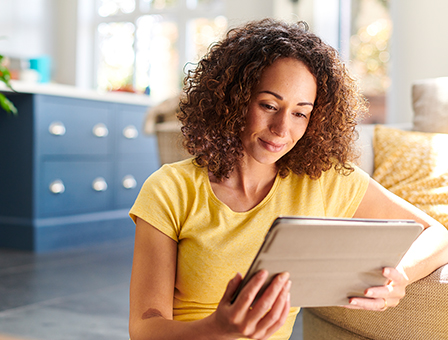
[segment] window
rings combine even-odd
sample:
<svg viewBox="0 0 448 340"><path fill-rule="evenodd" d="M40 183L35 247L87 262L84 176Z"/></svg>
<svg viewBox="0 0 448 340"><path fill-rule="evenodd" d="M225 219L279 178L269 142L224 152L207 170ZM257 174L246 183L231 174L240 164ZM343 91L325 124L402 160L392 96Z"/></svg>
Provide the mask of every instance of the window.
<svg viewBox="0 0 448 340"><path fill-rule="evenodd" d="M97 32L97 47L96 84L99 90L116 91L129 91L149 94L154 100L158 101L174 95L179 92L184 74L183 69L187 62L196 62L206 51L210 44L218 40L227 29L227 20L222 15L224 9L223 0L97 0L96 28Z"/></svg>
<svg viewBox="0 0 448 340"><path fill-rule="evenodd" d="M390 0L300 0L299 17L312 22L312 30L326 42L332 46L338 49L352 75L358 80L362 92L369 101L370 116L364 118L363 123L384 123L386 119L386 95L390 87L389 68L390 64L389 47L392 30L392 21L390 17L389 4Z"/></svg>
<svg viewBox="0 0 448 340"><path fill-rule="evenodd" d="M389 42L392 31L392 27L387 0L351 0L351 35L349 40L350 56L350 61L349 66L353 74L357 76L360 82L361 89L369 101L370 105L370 117L366 117L365 123L384 123L386 119L386 107L385 103L386 93L390 85L389 70Z"/></svg>

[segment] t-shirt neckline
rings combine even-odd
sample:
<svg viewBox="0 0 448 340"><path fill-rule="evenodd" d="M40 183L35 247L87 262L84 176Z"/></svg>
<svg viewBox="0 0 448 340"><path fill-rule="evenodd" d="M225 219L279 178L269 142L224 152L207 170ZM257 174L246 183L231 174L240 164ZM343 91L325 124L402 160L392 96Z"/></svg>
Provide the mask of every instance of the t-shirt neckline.
<svg viewBox="0 0 448 340"><path fill-rule="evenodd" d="M203 168L202 175L205 177L206 189L209 195L215 203L223 207L232 213L238 215L250 214L257 210L261 208L268 203L277 190L281 179L280 175L277 173L273 184L267 195L263 199L262 201L248 211L238 212L233 210L226 204L219 199L215 194L212 188L208 174L207 168Z"/></svg>

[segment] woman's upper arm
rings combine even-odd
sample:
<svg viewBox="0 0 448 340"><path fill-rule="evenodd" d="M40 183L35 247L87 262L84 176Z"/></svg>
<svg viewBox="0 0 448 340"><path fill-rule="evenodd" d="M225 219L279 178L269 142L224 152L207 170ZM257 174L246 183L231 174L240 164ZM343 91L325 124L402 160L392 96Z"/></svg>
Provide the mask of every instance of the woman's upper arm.
<svg viewBox="0 0 448 340"><path fill-rule="evenodd" d="M414 220L422 224L426 228L432 225L440 224L438 222L411 204L392 193L371 178L366 192L362 200L353 217L358 218L395 219L409 219Z"/></svg>
<svg viewBox="0 0 448 340"><path fill-rule="evenodd" d="M177 255L177 243L172 239L148 223L137 217L133 263L130 288L130 327L138 321L157 316L162 316L166 319L172 319L174 286L175 282Z"/></svg>

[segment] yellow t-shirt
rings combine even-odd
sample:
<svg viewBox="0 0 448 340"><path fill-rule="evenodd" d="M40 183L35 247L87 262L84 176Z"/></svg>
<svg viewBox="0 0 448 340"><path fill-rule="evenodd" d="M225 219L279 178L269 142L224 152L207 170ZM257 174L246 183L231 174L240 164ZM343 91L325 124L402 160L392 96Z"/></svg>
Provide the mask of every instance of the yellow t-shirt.
<svg viewBox="0 0 448 340"><path fill-rule="evenodd" d="M292 173L285 178L277 177L269 193L256 207L246 212L234 212L214 195L209 180L207 170L194 165L191 158L177 163L165 165L146 180L130 212L130 216L135 220L138 216L178 242L178 258L174 297L173 316L175 320L188 321L202 319L215 311L229 281L238 271L244 275L262 242L267 231L274 219L280 215L312 216L317 217L352 217L363 197L368 185L368 175L358 168L348 176L340 175L333 169L323 173L319 180L313 180L306 176L299 176ZM270 339L289 339L300 306L291 307L287 322Z"/></svg>

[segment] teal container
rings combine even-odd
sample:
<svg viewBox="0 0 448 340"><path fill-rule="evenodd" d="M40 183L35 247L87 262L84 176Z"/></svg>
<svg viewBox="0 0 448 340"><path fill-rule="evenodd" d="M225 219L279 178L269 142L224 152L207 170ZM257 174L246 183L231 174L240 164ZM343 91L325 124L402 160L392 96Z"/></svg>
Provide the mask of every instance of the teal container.
<svg viewBox="0 0 448 340"><path fill-rule="evenodd" d="M48 56L41 56L36 58L30 59L30 69L32 69L36 70L39 74L39 82L42 83L46 83L50 82L51 78L51 58Z"/></svg>

